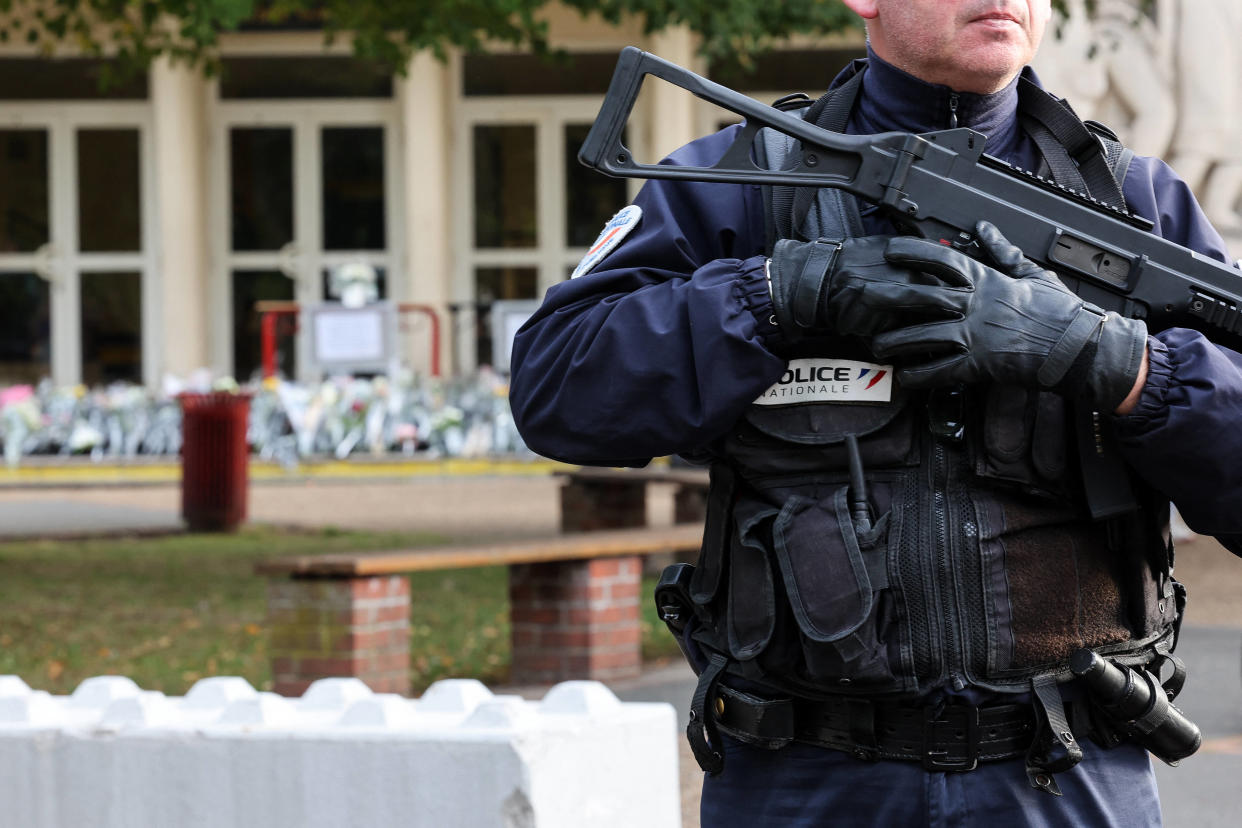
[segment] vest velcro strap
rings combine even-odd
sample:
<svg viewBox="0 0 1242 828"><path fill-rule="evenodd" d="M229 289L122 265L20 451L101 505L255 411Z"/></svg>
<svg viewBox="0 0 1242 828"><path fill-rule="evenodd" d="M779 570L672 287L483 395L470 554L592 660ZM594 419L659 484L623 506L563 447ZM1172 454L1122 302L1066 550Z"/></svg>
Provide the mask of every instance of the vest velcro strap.
<svg viewBox="0 0 1242 828"><path fill-rule="evenodd" d="M706 707L709 699L714 700L718 681L729 659L721 654L713 654L708 665L700 675L691 704L686 734L692 752L701 768L710 775L717 775L723 770L724 758L714 712Z"/></svg>
<svg viewBox="0 0 1242 828"><path fill-rule="evenodd" d="M1071 769L1081 761L1083 752L1071 729L1059 689L1054 676L1044 675L1032 678L1032 691L1034 695L1037 724L1036 732L1026 756L1026 771L1032 787L1057 796L1062 795L1053 775Z"/></svg>

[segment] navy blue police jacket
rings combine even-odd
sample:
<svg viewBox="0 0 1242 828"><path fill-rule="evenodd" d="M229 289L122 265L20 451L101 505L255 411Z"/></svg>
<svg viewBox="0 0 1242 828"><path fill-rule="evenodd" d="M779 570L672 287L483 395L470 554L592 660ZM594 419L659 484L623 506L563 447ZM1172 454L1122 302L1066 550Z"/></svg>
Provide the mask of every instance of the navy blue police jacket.
<svg viewBox="0 0 1242 828"><path fill-rule="evenodd" d="M547 457L577 464L638 467L661 455L704 453L786 369L764 272L764 202L758 185L653 180L646 183L634 201L642 216L627 223L625 237L584 274L550 288L541 307L517 333L513 347L510 399L516 424L530 449ZM1130 415L1114 418L1125 458L1153 488L1171 498L1192 530L1217 537L1231 552L1242 553L1242 354L1215 345L1193 330L1174 328L1149 336L1149 371L1138 405ZM863 135L892 130L920 132L949 128L951 118L988 136L986 151L1025 169L1037 169L1039 152L1018 125L1016 83L992 95L959 94L921 81L872 56L847 131ZM1206 218L1186 183L1159 159L1136 156L1124 181L1124 195L1132 211L1151 220L1157 235L1221 261L1231 261L1225 243ZM731 127L683 146L662 163L700 166L716 162L731 143L739 127ZM893 234L892 225L875 210L862 206L868 234Z"/></svg>

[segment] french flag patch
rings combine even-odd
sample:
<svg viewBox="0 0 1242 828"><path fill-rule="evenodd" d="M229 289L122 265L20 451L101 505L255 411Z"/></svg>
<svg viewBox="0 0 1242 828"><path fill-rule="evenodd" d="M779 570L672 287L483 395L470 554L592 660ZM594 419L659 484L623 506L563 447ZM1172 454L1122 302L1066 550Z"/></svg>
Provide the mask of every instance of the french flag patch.
<svg viewBox="0 0 1242 828"><path fill-rule="evenodd" d="M607 222L599 235L572 273L571 278L576 278L586 273L618 245L638 224L642 215L642 209L635 205L629 205L618 212Z"/></svg>

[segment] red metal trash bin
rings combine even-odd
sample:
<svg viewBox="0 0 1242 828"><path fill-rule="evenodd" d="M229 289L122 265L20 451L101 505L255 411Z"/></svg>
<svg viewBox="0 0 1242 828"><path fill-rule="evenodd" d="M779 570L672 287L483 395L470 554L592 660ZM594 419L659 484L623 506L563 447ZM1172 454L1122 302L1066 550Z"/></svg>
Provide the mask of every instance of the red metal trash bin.
<svg viewBox="0 0 1242 828"><path fill-rule="evenodd" d="M192 531L235 531L246 518L248 494L248 455L247 428L250 396L244 393L214 392L210 393L184 393L177 396L182 410L183 443L182 448L182 516Z"/></svg>

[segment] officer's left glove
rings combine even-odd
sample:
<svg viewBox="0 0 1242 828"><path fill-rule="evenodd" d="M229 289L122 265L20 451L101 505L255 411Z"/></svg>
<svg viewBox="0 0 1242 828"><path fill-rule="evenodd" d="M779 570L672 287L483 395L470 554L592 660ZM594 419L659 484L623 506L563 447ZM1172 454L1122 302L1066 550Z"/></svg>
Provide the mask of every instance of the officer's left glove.
<svg viewBox="0 0 1242 828"><path fill-rule="evenodd" d="M823 240L804 242L786 239L777 241L768 264L774 315L787 341L794 342L810 335L869 336L904 324L910 308L920 307L925 301L920 291L924 283L931 281L919 273L889 261L884 255L891 237L873 236L846 239L842 242ZM879 296L879 303L872 302L872 296Z"/></svg>
<svg viewBox="0 0 1242 828"><path fill-rule="evenodd" d="M991 267L942 244L911 237L894 238L884 254L890 262L935 276L945 284L923 292L929 297L928 312L945 318L877 334L870 343L877 358L899 361L898 379L908 387L929 387L989 381L1050 389L1069 396L1084 394L1103 410L1113 411L1134 387L1146 344L1145 323L1107 312L1076 297L1053 274L1029 260L990 223L981 221L976 227L976 238L997 267Z"/></svg>

